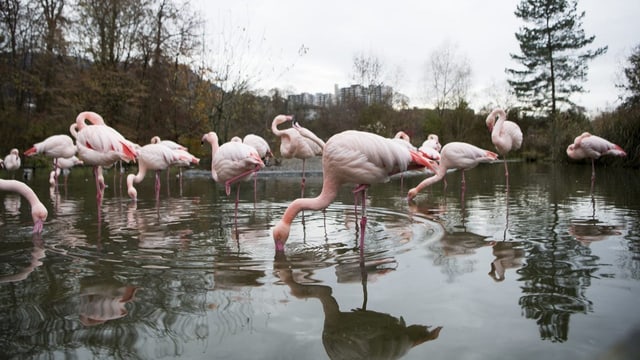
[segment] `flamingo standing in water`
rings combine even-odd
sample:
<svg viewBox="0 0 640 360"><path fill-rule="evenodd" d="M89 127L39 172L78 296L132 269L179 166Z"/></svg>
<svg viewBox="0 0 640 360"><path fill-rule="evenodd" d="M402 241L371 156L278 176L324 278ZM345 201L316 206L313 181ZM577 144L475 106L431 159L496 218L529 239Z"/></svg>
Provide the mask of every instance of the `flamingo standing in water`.
<svg viewBox="0 0 640 360"><path fill-rule="evenodd" d="M236 136L230 140L236 142L241 142L254 148L266 166L273 154L267 141L263 138L257 135L253 134L248 134L242 139ZM257 201L256 197L257 191L257 180L258 172L254 172L254 205Z"/></svg>
<svg viewBox="0 0 640 360"><path fill-rule="evenodd" d="M155 192L156 200L159 200L160 183L159 172L180 161L190 161L191 159L177 152L183 150L173 150L162 144L156 143L145 145L138 149L138 174L129 174L127 177L127 191L129 196L135 201L137 200L137 191L134 186L134 183L140 183L144 178L147 171L151 170L155 171Z"/></svg>
<svg viewBox="0 0 640 360"><path fill-rule="evenodd" d="M86 111L79 114L76 119L76 122L70 126L70 132L76 139L78 151L78 157L87 165L93 166L96 183L98 206L100 206L105 186L102 174L102 167L111 165L120 160L128 162L135 161L137 154L137 145L126 139L118 132L114 129L106 125L100 114ZM85 124L88 119L91 125Z"/></svg>
<svg viewBox="0 0 640 360"><path fill-rule="evenodd" d="M19 194L29 201L31 208L31 212L34 225L33 228L33 233L41 233L43 229L43 225L47 218L48 212L46 208L32 189L27 185L22 182L15 180L6 180L0 179L0 190L15 192Z"/></svg>
<svg viewBox="0 0 640 360"><path fill-rule="evenodd" d="M1 162L4 167L7 171L11 172L13 177L15 177L15 171L19 169L21 165L21 161L19 153L19 151L17 148L13 148L7 156L5 157L3 162Z"/></svg>
<svg viewBox="0 0 640 360"><path fill-rule="evenodd" d="M188 153L188 148L178 143L171 140L162 140L159 136L155 136L151 138L151 144L160 144L164 145L173 150L178 150L184 152L180 155L186 156L190 156L192 159L185 161L181 161L179 160L170 165L177 166L179 170L179 174L178 176L180 183L180 187L182 184L182 167L188 166L193 162L190 160L197 159L196 165L199 163L199 159L195 158L192 154ZM167 170L167 183L169 183L170 172Z"/></svg>
<svg viewBox="0 0 640 360"><path fill-rule="evenodd" d="M490 162L497 159L498 154L488 151L467 143L461 142L451 142L442 147L440 163L435 168L435 175L424 180L415 187L409 190L408 195L409 200L415 198L418 193L424 188L443 179L448 169L458 169L462 171L462 190L464 194L465 182L464 171L474 168L481 162Z"/></svg>
<svg viewBox="0 0 640 360"><path fill-rule="evenodd" d="M212 153L211 173L213 180L224 185L227 196L230 194L230 188L232 184L238 182L236 190L236 198L235 205L237 210L239 199L239 181L248 180L256 172L264 168L264 164L255 148L237 141L231 141L219 146L218 141L218 135L214 132L209 132L202 137L202 143L207 142L211 145Z"/></svg>
<svg viewBox="0 0 640 360"><path fill-rule="evenodd" d="M335 198L341 185L349 183L358 184L353 193L362 195L362 208L360 248L363 252L364 232L367 219L365 203L366 197L366 190L371 184L388 182L390 175L414 168L428 167L432 168L430 161L417 151L411 150L397 141L367 132L348 130L332 136L326 143L322 156L323 168L323 183L321 192L316 198L299 198L292 202L286 210L282 218L273 229L273 236L275 243L276 251L282 251L289 236L291 224L298 213L304 210L321 210L330 205Z"/></svg>
<svg viewBox="0 0 640 360"><path fill-rule="evenodd" d="M595 160L605 155L610 155L623 157L627 155L625 151L619 146L603 138L584 132L580 136L576 137L573 144L569 145L566 151L569 157L575 160L579 160L587 158L591 160L592 168L592 178L591 176L592 188L595 181Z"/></svg>
<svg viewBox="0 0 640 360"><path fill-rule="evenodd" d="M506 157L507 153L513 150L517 150L521 147L523 139L523 135L519 126L514 122L506 120L507 116L505 111L501 109L494 109L487 117L485 122L491 134L491 138L492 142L496 148L498 153L504 157L505 174L508 188L508 179L509 175Z"/></svg>
<svg viewBox="0 0 640 360"><path fill-rule="evenodd" d="M283 157L288 159L293 158L297 158L302 160L302 171L301 196L304 196L305 179L305 165L306 159L311 158L318 155L322 155L324 142L309 130L298 125L294 121L294 127L282 130L278 129L278 126L288 121L293 121L293 116L289 115L279 115L274 118L271 128L273 133L281 139L280 152Z"/></svg>

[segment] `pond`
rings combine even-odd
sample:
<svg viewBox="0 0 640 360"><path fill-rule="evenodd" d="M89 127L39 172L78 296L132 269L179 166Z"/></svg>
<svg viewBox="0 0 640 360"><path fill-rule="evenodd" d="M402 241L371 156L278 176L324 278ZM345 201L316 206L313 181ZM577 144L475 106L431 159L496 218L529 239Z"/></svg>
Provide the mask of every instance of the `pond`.
<svg viewBox="0 0 640 360"><path fill-rule="evenodd" d="M227 198L223 187L214 183L205 167L185 171L181 184L173 172L168 183L163 173L159 200L155 199L152 176L139 183L137 204L128 199L125 182L116 171L106 172L107 186L99 218L91 169L75 168L56 192L48 186L48 174L39 169L28 182L50 211L42 235L32 235L29 204L14 193L1 193L0 229L3 235L0 245L0 348L4 358L277 359L369 358L440 359L592 359L623 339L640 325L640 194L637 170L598 167L594 190L590 190L591 165L557 165L511 162L508 193L502 163L484 164L466 173L466 191L461 192L459 171L448 174L446 189L442 181L422 192L413 202L407 202L406 194L423 176L408 176L369 188L364 252L358 249L359 234L350 185L342 188L336 201L323 212L305 211L294 220L284 254L276 254L271 230L291 201L301 193L299 172L278 172L275 166L258 176L256 200L251 182L242 183L237 217L234 208L235 191ZM309 173L304 194L316 197L323 183L318 171Z"/></svg>

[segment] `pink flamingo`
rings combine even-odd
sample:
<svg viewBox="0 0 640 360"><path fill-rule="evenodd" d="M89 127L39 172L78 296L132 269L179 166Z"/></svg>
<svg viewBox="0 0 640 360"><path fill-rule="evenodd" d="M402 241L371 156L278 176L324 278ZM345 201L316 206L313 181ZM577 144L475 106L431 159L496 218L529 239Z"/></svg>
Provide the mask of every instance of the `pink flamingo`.
<svg viewBox="0 0 640 360"><path fill-rule="evenodd" d="M83 161L78 158L75 154L74 156L67 158L54 158L54 171L51 172L54 174L50 179L50 184L53 186L55 186L55 181L59 175L61 171L64 178L65 187L67 183L69 170L73 167L78 165L82 165ZM54 182L52 185L51 180L53 180Z"/></svg>
<svg viewBox="0 0 640 360"><path fill-rule="evenodd" d="M289 121L293 121L293 116L289 115L279 115L274 118L271 128L273 133L281 139L280 152L283 157L288 159L295 158L302 160L302 171L301 196L304 196L305 179L305 165L306 159L311 158L318 155L322 155L324 142L309 130L294 123L294 127L282 130L278 129L278 125Z"/></svg>
<svg viewBox="0 0 640 360"><path fill-rule="evenodd" d="M275 243L276 251L282 251L289 236L291 224L298 213L304 210L321 210L330 205L337 195L339 187L344 184L351 183L358 184L354 191L355 195L362 194L362 208L360 248L363 251L364 231L367 220L365 210L366 189L372 184L388 182L390 175L414 168L428 167L432 168L430 161L417 151L411 150L394 140L371 133L359 131L349 130L332 136L327 142L323 152L323 183L321 192L316 198L299 198L292 202L286 210L282 218L273 229L273 236Z"/></svg>
<svg viewBox="0 0 640 360"><path fill-rule="evenodd" d="M171 140L161 140L160 136L155 136L151 138L151 144L160 144L164 145L173 150L181 151L180 155L183 157L188 157L191 159L182 161L178 160L170 165L177 166L179 170L179 174L178 177L180 181L180 187L182 184L182 167L186 167L193 163L198 164L200 160L188 152L188 148L182 145ZM167 183L169 183L170 172L167 170Z"/></svg>
<svg viewBox="0 0 640 360"><path fill-rule="evenodd" d="M1 162L6 170L12 173L12 174L15 178L15 171L19 169L21 165L21 161L19 153L19 151L17 148L13 148L8 155L4 158L4 162Z"/></svg>
<svg viewBox="0 0 640 360"><path fill-rule="evenodd" d="M480 163L493 161L497 159L498 155L490 151L482 149L470 144L462 142L451 142L442 147L440 164L435 167L435 175L424 180L415 187L409 190L408 195L409 200L415 198L418 193L424 188L443 179L448 169L458 169L462 171L462 189L464 193L465 183L464 171L474 168Z"/></svg>
<svg viewBox="0 0 640 360"><path fill-rule="evenodd" d="M0 190L15 192L19 194L29 201L31 208L31 212L34 225L33 228L33 233L41 233L43 229L43 225L47 218L48 212L46 208L32 189L27 185L22 182L15 180L6 180L0 179Z"/></svg>
<svg viewBox="0 0 640 360"><path fill-rule="evenodd" d="M179 150L188 151L188 148L182 145L171 140L163 140L158 136L154 136L153 138L152 136L150 143L153 144L161 144L175 150Z"/></svg>
<svg viewBox="0 0 640 360"><path fill-rule="evenodd" d="M135 202L137 199L137 191L134 186L134 183L140 183L144 178L147 171L152 170L156 171L155 178L155 190L156 200L159 200L160 182L159 173L172 165L191 162L198 163L199 159L195 158L194 156L183 150L173 150L162 144L157 143L146 145L138 149L138 174L129 174L127 177L127 184L128 194Z"/></svg>
<svg viewBox="0 0 640 360"><path fill-rule="evenodd" d="M569 145L566 151L569 157L575 160L579 160L587 158L591 159L592 169L592 175L591 179L593 187L595 180L595 160L605 155L610 155L622 157L627 155L625 151L619 146L603 138L584 132L580 136L576 137L573 144Z"/></svg>
<svg viewBox="0 0 640 360"><path fill-rule="evenodd" d="M267 141L263 138L257 135L253 134L248 134L242 139L236 136L230 140L236 142L241 142L254 148L266 166L273 154ZM256 197L257 191L257 181L258 171L254 175L254 206L257 201Z"/></svg>
<svg viewBox="0 0 640 360"><path fill-rule="evenodd" d="M428 137L418 149L421 152L426 156L432 160L436 161L440 161L441 157L440 153L441 147L440 142L439 144L438 136L434 134L430 134Z"/></svg>
<svg viewBox="0 0 640 360"><path fill-rule="evenodd" d="M239 200L239 181L244 181L249 179L256 172L264 168L264 164L255 148L240 142L231 141L219 146L218 141L218 135L214 132L209 132L202 137L202 144L206 141L211 144L212 154L211 172L213 180L225 185L225 192L229 197L231 184L238 182L236 190L236 212Z"/></svg>
<svg viewBox="0 0 640 360"><path fill-rule="evenodd" d="M58 168L57 162L57 158L68 158L74 156L77 150L76 146L68 135L54 135L47 138L43 141L35 144L29 149L24 152L25 156L30 157L39 154L43 154L54 159L54 170ZM57 174L56 172L55 182L57 185Z"/></svg>
<svg viewBox="0 0 640 360"><path fill-rule="evenodd" d="M509 176L506 158L507 153L513 150L517 150L522 146L523 136L521 129L516 123L506 120L507 116L504 110L500 109L494 109L487 117L485 122L491 134L491 139L499 154L504 157L505 175L508 181Z"/></svg>
<svg viewBox="0 0 640 360"><path fill-rule="evenodd" d="M438 152L440 152L442 147L439 141L439 139L438 135L433 134L429 134L427 138L427 140L425 140L421 146L422 147L427 147L432 148Z"/></svg>
<svg viewBox="0 0 640 360"><path fill-rule="evenodd" d="M77 117L75 123L71 125L70 130L71 134L76 138L78 153L78 157L87 165L93 166L96 183L98 205L101 205L102 195L105 187L104 180L102 176L102 167L111 165L120 160L128 162L135 161L137 154L137 145L126 139L118 132L105 124L103 119L99 114L92 112L82 112ZM86 125L85 120L89 120L92 125Z"/></svg>
<svg viewBox="0 0 640 360"><path fill-rule="evenodd" d="M253 134L247 134L243 139L243 143L255 148L263 161L266 165L270 158L274 156L267 141L263 138L257 135Z"/></svg>

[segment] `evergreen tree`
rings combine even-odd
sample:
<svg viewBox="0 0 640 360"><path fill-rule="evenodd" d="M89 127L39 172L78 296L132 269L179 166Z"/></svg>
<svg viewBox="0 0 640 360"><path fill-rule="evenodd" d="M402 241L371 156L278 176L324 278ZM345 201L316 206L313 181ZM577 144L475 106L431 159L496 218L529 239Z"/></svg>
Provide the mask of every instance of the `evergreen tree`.
<svg viewBox="0 0 640 360"><path fill-rule="evenodd" d="M530 105L529 110L550 112L552 119L556 116L558 103L573 105L569 98L571 94L585 91L581 85L586 79L588 67L588 61L606 52L607 46L592 50L580 51L595 40L595 36L587 37L582 28L582 20L586 13L577 13L577 0L521 0L514 14L526 23L515 35L520 45L521 54L511 54L511 58L522 64L525 69L507 69L507 73L514 77L508 81L520 101Z"/></svg>
<svg viewBox="0 0 640 360"><path fill-rule="evenodd" d="M640 45L637 45L628 59L628 67L624 67L624 75L626 78L626 84L622 84L616 85L628 93L623 105L632 107L640 105Z"/></svg>

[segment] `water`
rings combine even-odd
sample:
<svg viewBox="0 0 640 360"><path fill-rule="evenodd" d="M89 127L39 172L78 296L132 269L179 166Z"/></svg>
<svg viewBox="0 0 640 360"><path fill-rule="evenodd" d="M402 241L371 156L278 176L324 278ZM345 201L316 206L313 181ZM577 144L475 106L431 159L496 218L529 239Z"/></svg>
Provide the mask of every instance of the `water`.
<svg viewBox="0 0 640 360"><path fill-rule="evenodd" d="M636 170L599 167L593 194L590 189L590 165L552 167L544 164L510 163L510 188L507 196L502 164L483 165L466 173L467 187L462 195L459 172L448 174L446 191L442 182L421 193L413 203L406 203L406 191L422 179L412 176L372 187L368 194L368 222L365 234L366 246L361 264L351 187L345 185L338 198L325 212L306 211L294 220L284 256L276 256L270 230L300 191L298 174L264 174L259 177L255 204L251 183L242 183L237 219L234 214L234 191L229 199L205 170L187 170L181 189L173 174L168 187L164 175L159 201L155 200L151 177L137 185L139 200L136 205L127 198L125 182L109 171L100 220L97 211L94 183L89 169L74 169L59 193L49 189L45 171L37 171L29 183L50 211L42 236L32 236L28 202L14 194L0 193L0 227L3 237L0 247L0 348L4 358L94 358L287 359L358 358L358 352L409 359L565 359L570 358L591 359L630 333L640 322L637 299L640 295L640 200ZM306 196L317 196L322 185L320 176L307 178Z"/></svg>

